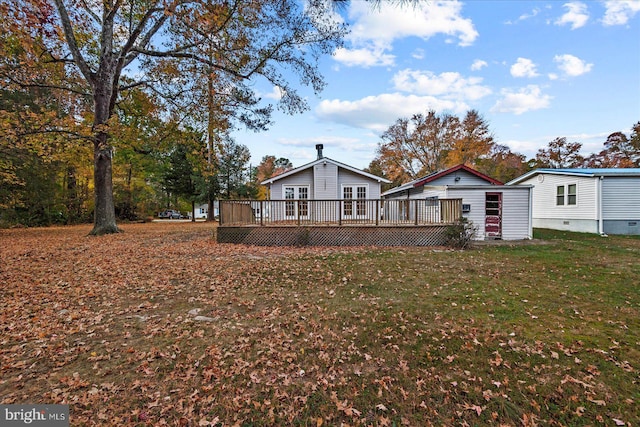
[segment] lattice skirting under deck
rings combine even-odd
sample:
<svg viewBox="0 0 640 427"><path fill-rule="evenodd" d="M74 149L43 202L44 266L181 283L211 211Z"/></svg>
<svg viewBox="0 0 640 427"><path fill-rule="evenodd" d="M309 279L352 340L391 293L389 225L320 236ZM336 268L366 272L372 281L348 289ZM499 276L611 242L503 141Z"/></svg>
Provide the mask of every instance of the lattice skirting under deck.
<svg viewBox="0 0 640 427"><path fill-rule="evenodd" d="M446 225L431 225L430 226L396 227L353 226L345 227L240 227L218 227L217 234L217 243L230 243L263 246L443 246L446 241Z"/></svg>

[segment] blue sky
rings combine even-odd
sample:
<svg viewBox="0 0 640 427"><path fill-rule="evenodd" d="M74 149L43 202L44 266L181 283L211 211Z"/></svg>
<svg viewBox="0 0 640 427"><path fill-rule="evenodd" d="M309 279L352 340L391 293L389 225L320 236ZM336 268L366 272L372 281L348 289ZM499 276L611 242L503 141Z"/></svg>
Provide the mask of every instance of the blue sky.
<svg viewBox="0 0 640 427"><path fill-rule="evenodd" d="M476 109L487 120L497 142L531 158L551 140L560 137L583 144L582 154L600 151L607 136L616 130L629 134L632 125L640 120L640 0L588 1L441 1L431 0L403 8L383 2L376 10L364 1L354 0L339 16L352 26L344 47L322 60L320 67L328 85L318 98L308 89L300 90L308 99L311 110L293 117L278 113L274 117L275 123L269 131L256 134L242 130L234 133L235 141L250 148L253 166L265 155L289 158L296 167L316 159L315 144L323 143L325 156L364 169L375 156L381 133L398 119L431 110L463 116L470 109ZM257 85L265 100L277 96L277 88L264 87Z"/></svg>

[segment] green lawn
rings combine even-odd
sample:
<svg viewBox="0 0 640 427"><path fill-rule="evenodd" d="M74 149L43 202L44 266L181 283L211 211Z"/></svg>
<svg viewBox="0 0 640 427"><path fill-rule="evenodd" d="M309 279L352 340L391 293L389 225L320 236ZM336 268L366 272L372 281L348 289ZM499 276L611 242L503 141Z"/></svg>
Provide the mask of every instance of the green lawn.
<svg viewBox="0 0 640 427"><path fill-rule="evenodd" d="M467 251L426 248L263 248L214 244L209 224L127 225L122 235L87 238L85 228L1 231L0 293L5 310L2 316L0 403L69 403L72 425L330 425L525 425L640 425L640 237L611 237L538 230L533 242L478 245Z"/></svg>

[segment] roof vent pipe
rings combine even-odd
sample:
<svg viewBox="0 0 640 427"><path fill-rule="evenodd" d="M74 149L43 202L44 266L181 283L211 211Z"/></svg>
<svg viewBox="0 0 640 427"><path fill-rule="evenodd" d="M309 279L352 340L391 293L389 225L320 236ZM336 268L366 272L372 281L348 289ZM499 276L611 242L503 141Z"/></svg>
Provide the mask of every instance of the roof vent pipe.
<svg viewBox="0 0 640 427"><path fill-rule="evenodd" d="M323 154L322 152L323 148L323 144L316 144L316 147L315 145L317 152L317 158L319 159L323 158Z"/></svg>

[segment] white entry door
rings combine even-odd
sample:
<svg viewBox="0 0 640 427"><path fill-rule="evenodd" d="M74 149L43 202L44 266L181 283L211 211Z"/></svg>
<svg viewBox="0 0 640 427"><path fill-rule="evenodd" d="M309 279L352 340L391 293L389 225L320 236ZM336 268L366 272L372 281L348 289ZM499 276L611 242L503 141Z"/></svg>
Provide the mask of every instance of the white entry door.
<svg viewBox="0 0 640 427"><path fill-rule="evenodd" d="M366 201L367 197L367 186L348 185L344 185L342 189L342 216L346 219L365 218L367 214L367 205Z"/></svg>

